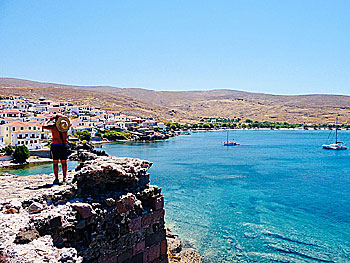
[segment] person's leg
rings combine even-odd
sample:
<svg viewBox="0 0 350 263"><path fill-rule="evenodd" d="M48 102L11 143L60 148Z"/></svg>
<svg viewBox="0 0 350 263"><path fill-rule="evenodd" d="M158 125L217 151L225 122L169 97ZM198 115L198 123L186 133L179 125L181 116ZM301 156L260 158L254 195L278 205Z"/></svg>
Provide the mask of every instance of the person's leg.
<svg viewBox="0 0 350 263"><path fill-rule="evenodd" d="M53 160L53 170L55 177L55 182L58 181L58 172L59 168L58 166L59 160Z"/></svg>
<svg viewBox="0 0 350 263"><path fill-rule="evenodd" d="M67 160L61 160L62 169L63 175L63 182L66 182L67 172Z"/></svg>

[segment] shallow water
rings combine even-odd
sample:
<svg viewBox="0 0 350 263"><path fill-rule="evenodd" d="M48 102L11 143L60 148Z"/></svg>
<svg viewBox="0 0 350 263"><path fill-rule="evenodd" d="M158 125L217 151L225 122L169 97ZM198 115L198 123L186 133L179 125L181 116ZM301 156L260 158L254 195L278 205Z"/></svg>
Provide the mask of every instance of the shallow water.
<svg viewBox="0 0 350 263"><path fill-rule="evenodd" d="M5 173L5 172L22 176L32 175L39 174L48 174L53 173L52 167L52 163L38 164L33 163L35 164L28 164L15 167L8 168L4 168L0 169L1 173ZM74 161L68 161L67 166L68 164L68 170L73 170L77 166L78 162ZM59 164L59 168L61 172L61 164Z"/></svg>
<svg viewBox="0 0 350 263"><path fill-rule="evenodd" d="M230 131L230 139L234 138L242 144L240 146L226 147L221 145L226 138L226 131L194 133L190 136L181 136L165 141L149 143L136 143L104 145L104 149L111 155L143 158L155 162L150 171L152 184L162 186L166 201L166 222L189 245L199 250L208 262L350 262L350 150L344 151L323 150L321 146L328 137L328 131ZM344 141L350 142L350 132L344 130L339 134Z"/></svg>

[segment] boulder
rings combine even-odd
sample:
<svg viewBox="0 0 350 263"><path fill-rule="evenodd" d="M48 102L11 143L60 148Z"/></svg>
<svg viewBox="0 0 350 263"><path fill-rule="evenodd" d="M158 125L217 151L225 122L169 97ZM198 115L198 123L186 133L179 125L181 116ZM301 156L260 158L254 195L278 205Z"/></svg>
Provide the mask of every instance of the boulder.
<svg viewBox="0 0 350 263"><path fill-rule="evenodd" d="M7 209L4 213L5 214L12 214L19 213L19 211L15 208L11 208Z"/></svg>
<svg viewBox="0 0 350 263"><path fill-rule="evenodd" d="M44 208L42 204L37 202L33 202L29 207L28 210L34 213L36 213L42 211Z"/></svg>
<svg viewBox="0 0 350 263"><path fill-rule="evenodd" d="M105 201L106 205L110 207L115 206L116 202L113 198L107 198Z"/></svg>
<svg viewBox="0 0 350 263"><path fill-rule="evenodd" d="M82 257L78 257L77 252L75 248L63 248L60 253L60 255L58 259L58 262L65 263L80 263L84 260L83 259Z"/></svg>
<svg viewBox="0 0 350 263"><path fill-rule="evenodd" d="M82 219L85 219L90 217L96 214L96 213L90 204L86 203L74 203L70 205L72 206L71 207L77 211L80 215Z"/></svg>
<svg viewBox="0 0 350 263"><path fill-rule="evenodd" d="M22 207L22 203L18 200L17 199L13 199L12 201L11 199L10 205L11 207L16 209L18 210Z"/></svg>
<svg viewBox="0 0 350 263"><path fill-rule="evenodd" d="M15 239L14 243L21 244L25 244L29 243L38 238L39 238L39 232L35 229L29 229L31 230L22 231L17 234Z"/></svg>
<svg viewBox="0 0 350 263"><path fill-rule="evenodd" d="M117 212L120 214L125 213L134 209L135 203L137 200L134 194L129 193L127 194L122 196L116 203Z"/></svg>
<svg viewBox="0 0 350 263"><path fill-rule="evenodd" d="M182 263L202 263L202 257L197 251L192 248L188 248L183 251L181 251L179 255Z"/></svg>

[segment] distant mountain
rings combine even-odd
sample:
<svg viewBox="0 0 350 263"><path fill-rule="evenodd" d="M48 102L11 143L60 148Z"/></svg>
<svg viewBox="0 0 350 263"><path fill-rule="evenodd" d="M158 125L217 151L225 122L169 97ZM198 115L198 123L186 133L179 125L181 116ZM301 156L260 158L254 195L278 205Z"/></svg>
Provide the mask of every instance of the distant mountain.
<svg viewBox="0 0 350 263"><path fill-rule="evenodd" d="M195 121L202 117L222 117L229 118L238 117L242 119L248 119L263 121L275 121L297 123L331 123L335 121L335 117L339 115L340 122L346 123L350 122L350 96L336 95L320 95L322 94L287 96L245 92L236 90L220 89L205 91L158 91L135 88L122 88L107 86L78 86L49 83L44 83L26 80L9 78L0 78L0 95L16 94L32 98L44 97L57 100L58 99L70 101L79 104L88 104L107 109L111 109L138 116L159 118L164 120L183 121Z"/></svg>

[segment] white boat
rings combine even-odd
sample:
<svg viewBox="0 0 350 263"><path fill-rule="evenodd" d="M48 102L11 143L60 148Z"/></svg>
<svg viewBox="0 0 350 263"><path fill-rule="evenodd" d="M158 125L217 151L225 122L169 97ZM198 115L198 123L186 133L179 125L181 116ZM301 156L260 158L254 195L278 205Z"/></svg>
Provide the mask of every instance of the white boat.
<svg viewBox="0 0 350 263"><path fill-rule="evenodd" d="M348 148L341 142L339 142L335 144L325 144L321 146L325 149L336 150L345 150Z"/></svg>
<svg viewBox="0 0 350 263"><path fill-rule="evenodd" d="M241 145L239 143L232 141L228 141L228 137L229 131L227 131L227 138L226 142L223 143L224 146L232 146Z"/></svg>
<svg viewBox="0 0 350 263"><path fill-rule="evenodd" d="M347 146L342 142L338 141L338 124L337 126L338 117L336 120L336 139L334 144L324 144L321 146L325 149L332 150L347 150Z"/></svg>

